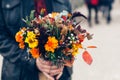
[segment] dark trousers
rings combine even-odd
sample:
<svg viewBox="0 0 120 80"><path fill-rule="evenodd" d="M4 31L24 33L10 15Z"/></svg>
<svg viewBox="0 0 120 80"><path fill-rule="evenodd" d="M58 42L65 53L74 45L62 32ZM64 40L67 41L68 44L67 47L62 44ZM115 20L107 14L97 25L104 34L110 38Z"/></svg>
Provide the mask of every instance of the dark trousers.
<svg viewBox="0 0 120 80"><path fill-rule="evenodd" d="M107 23L110 23L111 19L111 15L112 5L108 5L107 8L108 6L108 12L107 19Z"/></svg>
<svg viewBox="0 0 120 80"><path fill-rule="evenodd" d="M109 5L101 5L100 8L102 6L103 8L102 13L103 11L103 15L106 19L107 23L110 23L111 19L111 15L112 5L110 3Z"/></svg>
<svg viewBox="0 0 120 80"><path fill-rule="evenodd" d="M92 9L94 9L95 13L95 23L98 24L98 6L96 6L88 4L87 6L88 10L88 21L91 26L91 22L92 16L91 18L92 14Z"/></svg>

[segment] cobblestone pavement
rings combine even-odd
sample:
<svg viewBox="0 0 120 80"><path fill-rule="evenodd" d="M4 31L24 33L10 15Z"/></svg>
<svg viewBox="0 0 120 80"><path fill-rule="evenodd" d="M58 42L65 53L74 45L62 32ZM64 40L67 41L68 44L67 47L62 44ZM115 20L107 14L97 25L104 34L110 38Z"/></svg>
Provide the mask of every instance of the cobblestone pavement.
<svg viewBox="0 0 120 80"><path fill-rule="evenodd" d="M85 63L82 59L80 54L77 56L75 61L74 64L73 70L74 72L72 76L73 79L71 80L120 80L120 48L120 16L120 1L118 0L115 1L112 13L112 23L107 25L104 19L101 15L101 13L99 14L100 24L98 25L93 24L93 28L85 27L89 32L94 34L94 39L85 44L90 45L95 45L99 48L94 49L90 49L88 50L92 56L93 58L93 62L90 66ZM87 15L87 11L85 5L84 6L78 9L76 10L78 10L84 14ZM2 61L2 57L0 57L0 67L1 69Z"/></svg>

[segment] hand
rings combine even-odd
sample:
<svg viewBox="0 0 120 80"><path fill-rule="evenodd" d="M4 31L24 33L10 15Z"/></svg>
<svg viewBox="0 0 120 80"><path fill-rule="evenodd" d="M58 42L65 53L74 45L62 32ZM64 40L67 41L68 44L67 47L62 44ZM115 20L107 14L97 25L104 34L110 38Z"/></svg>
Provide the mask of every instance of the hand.
<svg viewBox="0 0 120 80"><path fill-rule="evenodd" d="M57 75L56 80L58 80L62 75L62 71L61 73Z"/></svg>
<svg viewBox="0 0 120 80"><path fill-rule="evenodd" d="M37 58L36 61L36 65L38 69L42 72L43 72L43 74L47 77L49 78L47 79L54 80L54 77L53 76L57 75L59 76L55 78L60 78L58 77L62 75L59 75L62 73L63 69L63 67L59 68L55 66L51 66L51 63L48 61L42 60L44 59Z"/></svg>
<svg viewBox="0 0 120 80"><path fill-rule="evenodd" d="M53 76L57 75L61 73L62 73L63 69L63 67L58 68L57 66L51 66L51 68L49 72L50 75Z"/></svg>
<svg viewBox="0 0 120 80"><path fill-rule="evenodd" d="M46 61L42 60L44 59L38 58L36 60L36 65L39 71L40 70L48 79L53 80L55 79L53 77L49 75L50 67L52 67L48 65L50 65L50 62Z"/></svg>
<svg viewBox="0 0 120 80"><path fill-rule="evenodd" d="M52 66L50 71L50 75L54 77L55 75L56 80L57 80L61 77L63 72L64 66L63 66L59 68L55 66ZM59 70L61 72L54 72L55 70L54 71L55 68ZM53 68L53 69L52 70L52 68Z"/></svg>

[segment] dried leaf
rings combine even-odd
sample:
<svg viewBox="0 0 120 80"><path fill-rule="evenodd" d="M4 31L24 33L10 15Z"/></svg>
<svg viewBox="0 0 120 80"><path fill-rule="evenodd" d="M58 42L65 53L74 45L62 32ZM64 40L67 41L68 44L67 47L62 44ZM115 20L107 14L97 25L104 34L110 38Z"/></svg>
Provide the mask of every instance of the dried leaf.
<svg viewBox="0 0 120 80"><path fill-rule="evenodd" d="M86 48L98 48L95 46L89 46Z"/></svg>
<svg viewBox="0 0 120 80"><path fill-rule="evenodd" d="M72 15L72 19L74 19L76 17L82 17L86 19L88 18L79 12L74 12Z"/></svg>
<svg viewBox="0 0 120 80"><path fill-rule="evenodd" d="M93 60L91 56L88 52L89 51L84 51L82 55L83 60L88 64L91 65L91 64Z"/></svg>
<svg viewBox="0 0 120 80"><path fill-rule="evenodd" d="M91 40L93 35L94 34L89 34L89 32L86 36L88 40Z"/></svg>

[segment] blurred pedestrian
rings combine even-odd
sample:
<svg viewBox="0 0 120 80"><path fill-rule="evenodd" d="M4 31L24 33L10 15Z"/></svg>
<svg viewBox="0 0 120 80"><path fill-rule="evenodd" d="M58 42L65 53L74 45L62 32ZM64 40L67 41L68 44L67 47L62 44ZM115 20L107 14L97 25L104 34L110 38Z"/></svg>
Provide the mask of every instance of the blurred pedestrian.
<svg viewBox="0 0 120 80"><path fill-rule="evenodd" d="M51 79L54 80L52 75L51 74L57 75L57 80L60 78L59 80L71 80L71 72L70 74L71 69L69 69L66 67L64 67L64 70L57 67L55 68L56 67L50 68L53 66L50 66L49 62L41 59L39 58L36 59L32 58L28 58L28 54L26 50L23 50L19 48L17 43L15 40L15 33L19 31L20 27L25 26L25 23L20 19L24 18L30 14L31 10L37 9L36 10L36 15L39 15L40 10L43 8L45 8L47 11L47 13L51 13L53 11L60 12L64 10L71 11L71 7L69 1L70 0L0 0L0 55L4 56L3 57L2 75L0 80L39 80L38 77L38 72L43 73L51 80ZM38 1L38 2L34 4L34 1ZM60 77L61 75L61 73L63 73L62 77ZM36 9L35 7L36 5Z"/></svg>
<svg viewBox="0 0 120 80"><path fill-rule="evenodd" d="M112 19L111 18L112 3L115 1L113 0L99 0L99 5L101 9L102 7L102 10L103 14L106 19L107 23L110 23Z"/></svg>
<svg viewBox="0 0 120 80"><path fill-rule="evenodd" d="M92 21L91 23L92 19L91 21L92 17L91 18L92 15L92 9L94 9L95 13L95 23L98 24L99 23L98 18L98 4L99 0L85 0L86 6L87 4L88 12L88 18L89 26L92 26Z"/></svg>

